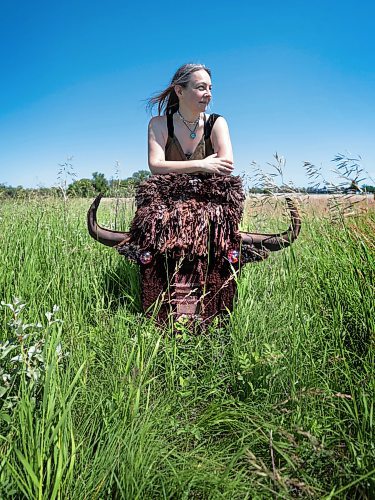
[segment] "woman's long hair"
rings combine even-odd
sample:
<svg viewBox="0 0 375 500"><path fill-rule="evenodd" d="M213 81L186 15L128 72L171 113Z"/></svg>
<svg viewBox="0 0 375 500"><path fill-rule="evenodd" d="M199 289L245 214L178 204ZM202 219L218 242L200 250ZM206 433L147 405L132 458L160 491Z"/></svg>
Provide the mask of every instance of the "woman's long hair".
<svg viewBox="0 0 375 500"><path fill-rule="evenodd" d="M211 70L202 64L198 64L188 63L190 64L185 64L179 68L174 75L168 87L164 90L148 100L147 104L147 108L151 111L154 106L157 105L159 115L165 114L166 115L175 113L179 107L179 101L176 93L174 89L174 85L181 85L182 87L186 87L190 79L191 74L202 69L206 71L211 78Z"/></svg>

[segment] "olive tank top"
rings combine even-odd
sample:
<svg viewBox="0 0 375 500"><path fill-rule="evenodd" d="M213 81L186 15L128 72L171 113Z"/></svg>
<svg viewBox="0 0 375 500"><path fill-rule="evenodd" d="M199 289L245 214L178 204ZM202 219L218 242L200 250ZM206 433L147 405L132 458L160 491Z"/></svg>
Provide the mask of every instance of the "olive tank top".
<svg viewBox="0 0 375 500"><path fill-rule="evenodd" d="M173 114L168 114L167 117L168 137L165 149L165 160L170 161L180 161L202 159L214 153L214 152L211 140L211 134L213 126L216 120L221 115L215 114L211 114L206 120L206 116L204 113L204 131L201 139L192 154L185 154L180 143L174 134Z"/></svg>

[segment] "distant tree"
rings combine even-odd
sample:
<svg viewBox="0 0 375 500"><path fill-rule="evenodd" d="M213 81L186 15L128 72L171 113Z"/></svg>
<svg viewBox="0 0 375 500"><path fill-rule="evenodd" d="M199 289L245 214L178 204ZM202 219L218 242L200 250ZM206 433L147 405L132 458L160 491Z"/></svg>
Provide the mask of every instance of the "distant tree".
<svg viewBox="0 0 375 500"><path fill-rule="evenodd" d="M134 180L136 185L150 177L151 174L150 171L146 170L139 170L132 174L131 180L132 179Z"/></svg>
<svg viewBox="0 0 375 500"><path fill-rule="evenodd" d="M92 180L85 178L75 181L69 185L68 190L68 195L72 196L81 197L90 197L94 196L96 191L95 190Z"/></svg>
<svg viewBox="0 0 375 500"><path fill-rule="evenodd" d="M95 172L93 173L92 174L92 184L94 188L97 193L101 192L105 195L108 190L109 184L103 173Z"/></svg>
<svg viewBox="0 0 375 500"><path fill-rule="evenodd" d="M248 193L251 194L263 194L264 190L262 188L256 187L251 187L248 189Z"/></svg>
<svg viewBox="0 0 375 500"><path fill-rule="evenodd" d="M2 183L0 185L0 196L3 197L10 198L15 197L16 190L17 189L13 187Z"/></svg>
<svg viewBox="0 0 375 500"><path fill-rule="evenodd" d="M149 171L145 170L140 170L135 172L129 177L125 179L111 178L109 182L109 189L107 194L114 197L133 197L135 194L137 186L151 175Z"/></svg>
<svg viewBox="0 0 375 500"><path fill-rule="evenodd" d="M130 197L134 196L135 192L135 181L131 178L126 179L122 179L110 180L109 185L109 190L108 195L114 197L118 198L125 197Z"/></svg>
<svg viewBox="0 0 375 500"><path fill-rule="evenodd" d="M375 186L369 185L363 185L362 188L362 190L367 192L370 193L375 193Z"/></svg>

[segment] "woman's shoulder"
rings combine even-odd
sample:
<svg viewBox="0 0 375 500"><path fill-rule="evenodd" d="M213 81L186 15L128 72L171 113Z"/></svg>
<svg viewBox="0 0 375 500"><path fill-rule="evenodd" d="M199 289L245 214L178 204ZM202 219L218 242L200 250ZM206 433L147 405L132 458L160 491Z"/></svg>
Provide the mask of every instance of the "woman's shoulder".
<svg viewBox="0 0 375 500"><path fill-rule="evenodd" d="M149 136L157 138L161 142L166 142L168 137L167 128L167 118L164 114L160 116L155 116L151 118L149 122L148 129Z"/></svg>
<svg viewBox="0 0 375 500"><path fill-rule="evenodd" d="M155 116L150 119L149 123L149 127L155 128L164 127L166 124L167 119L166 115L162 115L158 116Z"/></svg>
<svg viewBox="0 0 375 500"><path fill-rule="evenodd" d="M222 115L215 113L208 115L206 113L206 122L214 135L219 134L223 131L228 129L228 125L226 120Z"/></svg>
<svg viewBox="0 0 375 500"><path fill-rule="evenodd" d="M219 126L226 125L227 123L226 119L220 114L216 113L208 114L206 112L205 116L206 118L206 122L210 122L214 125L218 124Z"/></svg>

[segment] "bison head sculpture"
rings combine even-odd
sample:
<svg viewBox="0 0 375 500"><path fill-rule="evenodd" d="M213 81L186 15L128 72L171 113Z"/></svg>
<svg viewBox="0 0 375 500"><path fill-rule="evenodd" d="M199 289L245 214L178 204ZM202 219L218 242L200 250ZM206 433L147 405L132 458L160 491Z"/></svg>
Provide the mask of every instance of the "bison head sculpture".
<svg viewBox="0 0 375 500"><path fill-rule="evenodd" d="M96 197L88 212L88 231L93 238L103 244L117 249L119 253L139 264L141 273L142 303L145 312L152 312L154 304L159 303L157 318L160 323L164 323L170 314L177 318L183 316L208 322L220 312L231 310L236 289L236 275L243 264L266 259L270 253L288 247L298 236L301 225L300 215L291 199L286 198L291 217L291 224L286 231L276 234L266 234L239 232L238 227L242 217L245 198L240 177L234 176L170 174L153 176L140 184L136 196L137 210L129 232L112 231L97 224L97 211L102 195Z"/></svg>

